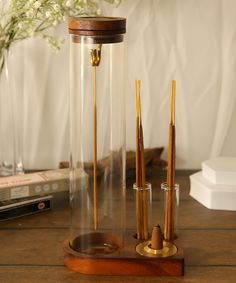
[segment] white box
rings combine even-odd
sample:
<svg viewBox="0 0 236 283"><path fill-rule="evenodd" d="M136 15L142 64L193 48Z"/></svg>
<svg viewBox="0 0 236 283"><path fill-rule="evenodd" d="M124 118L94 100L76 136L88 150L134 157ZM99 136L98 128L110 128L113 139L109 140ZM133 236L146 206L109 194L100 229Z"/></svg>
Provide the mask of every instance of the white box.
<svg viewBox="0 0 236 283"><path fill-rule="evenodd" d="M202 167L203 175L206 179L215 184L232 185L236 185L236 158L234 157L218 157L202 162Z"/></svg>
<svg viewBox="0 0 236 283"><path fill-rule="evenodd" d="M210 209L223 210L231 210L236 211L236 185L217 185L210 182L203 176L202 171L194 174L190 176L190 195L205 206Z"/></svg>
<svg viewBox="0 0 236 283"><path fill-rule="evenodd" d="M0 178L0 201L18 199L28 197L37 196L41 196L69 190L69 169L55 169L57 170L52 170L12 176ZM86 188L88 185L88 175L83 171L78 171L77 174L79 180L80 178L80 183Z"/></svg>

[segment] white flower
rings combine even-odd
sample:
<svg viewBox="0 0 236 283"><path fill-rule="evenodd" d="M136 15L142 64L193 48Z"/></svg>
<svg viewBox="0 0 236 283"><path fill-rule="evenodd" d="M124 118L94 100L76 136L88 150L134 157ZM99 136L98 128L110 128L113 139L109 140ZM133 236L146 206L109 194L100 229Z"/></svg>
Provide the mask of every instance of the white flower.
<svg viewBox="0 0 236 283"><path fill-rule="evenodd" d="M37 9L41 6L41 2L37 0L35 1L33 6L35 6L33 7Z"/></svg>
<svg viewBox="0 0 236 283"><path fill-rule="evenodd" d="M28 10L26 13L26 17L30 19L32 19L34 15L34 13L32 9Z"/></svg>
<svg viewBox="0 0 236 283"><path fill-rule="evenodd" d="M51 12L50 11L46 11L45 15L47 19L48 18L51 16Z"/></svg>
<svg viewBox="0 0 236 283"><path fill-rule="evenodd" d="M53 5L54 10L58 12L60 10L60 6L58 4L54 4L56 5Z"/></svg>
<svg viewBox="0 0 236 283"><path fill-rule="evenodd" d="M67 0L65 5L67 6L65 7L72 7L73 5L73 0Z"/></svg>
<svg viewBox="0 0 236 283"><path fill-rule="evenodd" d="M55 22L54 20L52 24L54 25L52 26L56 26L58 23L58 22L56 19Z"/></svg>
<svg viewBox="0 0 236 283"><path fill-rule="evenodd" d="M23 22L19 22L18 24L18 28L21 29L25 28L24 27L24 23Z"/></svg>
<svg viewBox="0 0 236 283"><path fill-rule="evenodd" d="M33 0L27 0L29 1L25 4L25 8L28 9L33 5L31 4L35 1Z"/></svg>

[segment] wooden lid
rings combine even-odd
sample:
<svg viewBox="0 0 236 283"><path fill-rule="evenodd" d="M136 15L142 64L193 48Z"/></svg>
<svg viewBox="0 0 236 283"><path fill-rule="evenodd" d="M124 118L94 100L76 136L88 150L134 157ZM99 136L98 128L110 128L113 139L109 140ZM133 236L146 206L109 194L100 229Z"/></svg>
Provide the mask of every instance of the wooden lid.
<svg viewBox="0 0 236 283"><path fill-rule="evenodd" d="M124 34L126 31L126 19L124 18L110 17L83 17L75 18L71 17L73 18L69 18L69 33L84 36L100 36Z"/></svg>

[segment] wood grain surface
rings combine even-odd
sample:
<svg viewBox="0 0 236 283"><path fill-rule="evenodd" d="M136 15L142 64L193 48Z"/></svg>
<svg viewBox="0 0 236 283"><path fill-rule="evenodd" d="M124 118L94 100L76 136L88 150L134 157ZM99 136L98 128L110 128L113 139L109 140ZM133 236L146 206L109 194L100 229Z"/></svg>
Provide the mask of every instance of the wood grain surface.
<svg viewBox="0 0 236 283"><path fill-rule="evenodd" d="M189 174L194 173L191 171L177 171L177 180L180 185L181 195L180 193L181 201L179 211L179 221L178 226L184 250L185 258L185 276L181 278L173 277L145 277L127 276L123 277L111 276L87 276L71 272L63 264L63 250L62 252L63 241L68 237L69 231L69 206L67 193L57 194L55 197L53 210L38 214L0 223L0 248L1 252L0 259L0 282L5 283L64 282L68 283L73 282L100 282L104 283L117 282L133 282L140 283L155 282L159 283L186 282L192 283L199 282L217 283L218 282L236 282L236 212L228 211L221 211L209 210L194 200L189 195ZM164 178L165 172L149 180L152 184L154 193ZM131 187L133 180L129 180L127 187ZM132 197L128 197L128 207Z"/></svg>

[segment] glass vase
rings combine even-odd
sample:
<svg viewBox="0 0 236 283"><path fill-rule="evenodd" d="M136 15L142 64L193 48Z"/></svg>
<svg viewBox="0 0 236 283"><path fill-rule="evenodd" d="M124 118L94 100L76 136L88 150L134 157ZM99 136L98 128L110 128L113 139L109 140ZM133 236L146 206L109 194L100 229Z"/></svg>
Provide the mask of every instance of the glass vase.
<svg viewBox="0 0 236 283"><path fill-rule="evenodd" d="M23 129L22 125L23 121L23 85L24 63L24 42L16 44L10 51L5 53L4 66L0 74L0 177L2 177L24 173L23 162Z"/></svg>

